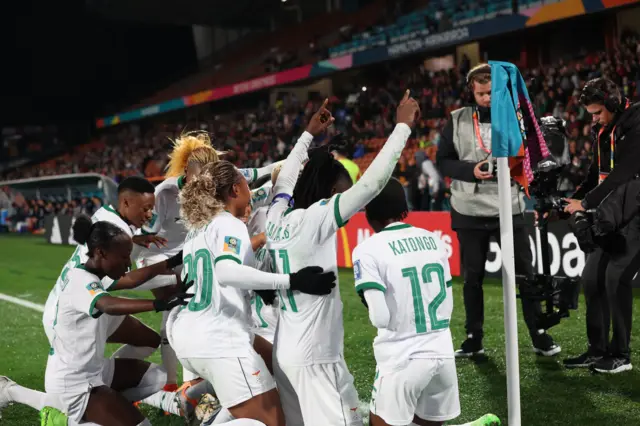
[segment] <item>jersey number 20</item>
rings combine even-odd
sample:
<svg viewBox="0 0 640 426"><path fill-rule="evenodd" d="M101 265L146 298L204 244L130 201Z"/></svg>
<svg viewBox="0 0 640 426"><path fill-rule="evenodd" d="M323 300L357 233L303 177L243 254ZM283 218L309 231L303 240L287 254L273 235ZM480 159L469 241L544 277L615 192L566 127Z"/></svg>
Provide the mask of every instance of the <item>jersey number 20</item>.
<svg viewBox="0 0 640 426"><path fill-rule="evenodd" d="M187 306L188 310L195 312L204 310L210 305L212 300L213 280L213 265L209 251L206 249L200 249L195 252L194 257L190 254L186 255L183 260L183 269L188 275L188 279L194 281L194 297L192 297ZM198 276L198 267L200 262L201 264L202 272L201 276Z"/></svg>
<svg viewBox="0 0 640 426"><path fill-rule="evenodd" d="M437 319L437 311L439 307L445 300L447 295L446 288L451 284L445 282L444 269L439 263L431 263L423 266L421 272L422 283L428 285L439 284L439 292L428 305L428 313L432 331L443 329L449 327L449 319ZM415 318L416 332L421 333L427 332L426 319L424 309L424 305L418 271L417 267L411 267L402 269L402 277L408 277L411 283ZM432 274L435 274L437 283L434 283Z"/></svg>

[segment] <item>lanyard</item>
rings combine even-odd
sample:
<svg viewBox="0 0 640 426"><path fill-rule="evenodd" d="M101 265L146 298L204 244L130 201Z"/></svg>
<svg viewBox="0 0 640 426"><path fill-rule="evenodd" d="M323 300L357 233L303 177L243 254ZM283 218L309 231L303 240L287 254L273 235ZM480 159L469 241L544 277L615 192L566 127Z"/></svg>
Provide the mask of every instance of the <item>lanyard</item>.
<svg viewBox="0 0 640 426"><path fill-rule="evenodd" d="M610 169L609 173L613 170L614 166L615 146L615 132L617 125L617 123L611 131L610 136ZM604 126L599 130L598 137L598 166L600 170L600 181L602 181L604 177L603 175L607 175L608 173L601 171L601 166L602 162L601 157L601 148L600 150L601 139L600 141L601 136L604 131ZM627 100L625 107L626 110L629 106L630 102Z"/></svg>
<svg viewBox="0 0 640 426"><path fill-rule="evenodd" d="M615 144L615 132L617 125L611 130L610 137L610 172L612 171L614 166ZM602 161L601 152L601 142L600 138L604 130L604 127L599 130L598 136L598 162L599 162L598 166L600 170L601 168ZM601 170L600 173L604 173Z"/></svg>
<svg viewBox="0 0 640 426"><path fill-rule="evenodd" d="M488 154L492 151L485 146L481 136L479 123L478 112L476 108L473 113L473 120L475 132L478 144L478 145L482 150Z"/></svg>

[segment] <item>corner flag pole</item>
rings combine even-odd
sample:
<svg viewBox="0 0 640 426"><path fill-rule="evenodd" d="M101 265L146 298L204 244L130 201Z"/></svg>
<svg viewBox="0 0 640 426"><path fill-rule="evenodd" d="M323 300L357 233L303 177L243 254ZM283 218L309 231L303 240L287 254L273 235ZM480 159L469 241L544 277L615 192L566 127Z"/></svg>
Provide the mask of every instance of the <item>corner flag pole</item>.
<svg viewBox="0 0 640 426"><path fill-rule="evenodd" d="M514 249L512 198L512 180L509 157L519 157L524 142L523 137L524 126L522 117L518 115L520 93L516 94L514 90L522 90L526 91L526 87L522 88L523 82L517 67L513 64L505 62L489 61L491 68L491 117L492 155L497 161L497 170L499 201L499 210L502 264L502 275L507 376L508 414L508 426L521 426L520 387L518 346Z"/></svg>
<svg viewBox="0 0 640 426"><path fill-rule="evenodd" d="M505 333L506 341L507 391L508 399L508 426L521 426L520 387L518 345L517 320L515 281L514 242L513 229L511 183L511 175L508 157L498 157L497 162L497 169L499 197L499 209L502 264L502 277Z"/></svg>

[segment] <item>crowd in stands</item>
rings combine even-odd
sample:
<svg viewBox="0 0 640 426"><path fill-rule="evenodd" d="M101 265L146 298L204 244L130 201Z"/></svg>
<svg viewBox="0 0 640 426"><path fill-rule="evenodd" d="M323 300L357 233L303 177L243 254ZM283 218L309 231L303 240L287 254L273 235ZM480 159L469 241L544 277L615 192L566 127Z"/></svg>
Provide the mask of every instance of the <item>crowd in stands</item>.
<svg viewBox="0 0 640 426"><path fill-rule="evenodd" d="M106 131L90 144L64 156L41 165L21 168L5 174L4 179L8 179L82 172L96 172L113 177L116 181L127 175L138 174L150 177L161 176L172 139L187 130L197 130L209 132L217 149L228 151L226 157L240 166L253 167L284 159L310 116L317 108L322 99L300 100L292 95L285 95L272 105L263 104L256 109L209 117L196 123L180 122L169 123L161 116L152 123L122 125ZM470 95L465 89L465 76L471 64L465 59L459 66L445 71L430 72L423 66L407 66L403 71L396 66L386 71L385 86L339 92L330 98L330 107L337 121L320 144L336 137L346 138L352 148L350 154L363 173L394 126L395 105L405 89L410 87L421 104L422 114L414 135L396 169L396 175L405 186L413 210L446 210L446 180L440 176L434 164L440 133L450 112L468 102ZM567 123L571 164L563 174L562 189L570 191L582 181L590 163L593 149L590 140L590 117L578 101L580 89L587 80L598 77L608 77L619 83L627 97L637 97L640 78L640 39L635 35L627 35L613 53L591 52L550 65L521 70L539 116L552 115L564 118ZM40 210L49 211L56 208L52 203L31 201L20 207L21 217L37 218ZM81 206L77 203L56 206L61 212L74 211Z"/></svg>
<svg viewBox="0 0 640 426"><path fill-rule="evenodd" d="M67 201L62 197L48 197L41 199L27 199L20 192L5 186L0 189L0 232L24 232L39 233L44 232L44 217L50 214L75 216L82 214L91 215L103 205L102 200L99 196L83 197Z"/></svg>

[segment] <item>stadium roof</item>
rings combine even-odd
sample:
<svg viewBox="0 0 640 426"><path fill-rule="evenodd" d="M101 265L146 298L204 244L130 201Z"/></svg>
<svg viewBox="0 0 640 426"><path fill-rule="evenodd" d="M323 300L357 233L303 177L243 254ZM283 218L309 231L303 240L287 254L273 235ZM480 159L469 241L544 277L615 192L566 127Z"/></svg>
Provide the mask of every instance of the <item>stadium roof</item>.
<svg viewBox="0 0 640 426"><path fill-rule="evenodd" d="M246 28L267 27L271 16L283 6L281 0L134 0L86 0L89 7L108 17L154 23L189 25L193 24L237 28Z"/></svg>

